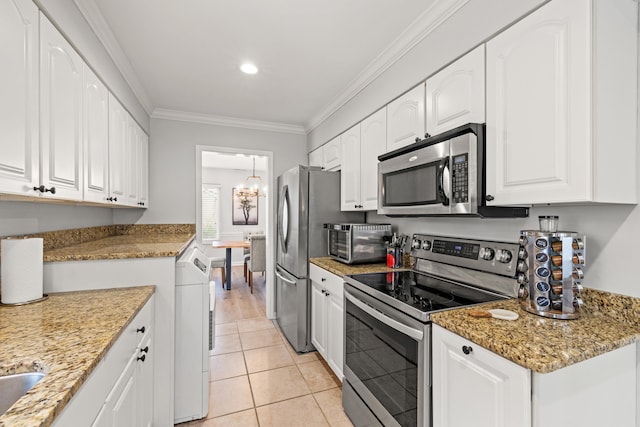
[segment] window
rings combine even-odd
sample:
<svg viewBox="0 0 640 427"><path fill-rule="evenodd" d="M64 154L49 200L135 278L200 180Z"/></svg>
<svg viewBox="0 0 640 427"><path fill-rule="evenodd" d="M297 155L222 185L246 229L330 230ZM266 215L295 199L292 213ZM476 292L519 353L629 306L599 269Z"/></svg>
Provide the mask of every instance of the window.
<svg viewBox="0 0 640 427"><path fill-rule="evenodd" d="M220 200L221 186L216 184L202 184L202 239L203 243L215 240L219 240L220 236L220 231L219 227L220 221Z"/></svg>

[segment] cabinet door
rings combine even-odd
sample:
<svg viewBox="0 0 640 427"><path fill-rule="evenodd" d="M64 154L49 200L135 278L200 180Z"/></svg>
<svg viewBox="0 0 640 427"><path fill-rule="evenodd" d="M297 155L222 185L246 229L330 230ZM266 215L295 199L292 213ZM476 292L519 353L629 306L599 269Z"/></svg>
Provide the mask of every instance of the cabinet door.
<svg viewBox="0 0 640 427"><path fill-rule="evenodd" d="M91 427L110 427L111 423L109 421L109 414L108 410L106 406L102 406L102 407L98 414L91 425Z"/></svg>
<svg viewBox="0 0 640 427"><path fill-rule="evenodd" d="M149 208L149 177L148 179L149 171L149 142L148 137L141 128L140 131L138 146L138 205L145 208Z"/></svg>
<svg viewBox="0 0 640 427"><path fill-rule="evenodd" d="M331 170L333 171L341 169L342 159L341 135L337 137L333 139L326 143L323 147L323 165L326 170Z"/></svg>
<svg viewBox="0 0 640 427"><path fill-rule="evenodd" d="M142 427L149 427L152 425L153 413L153 373L154 349L152 345L151 333L149 333L140 346L139 357L144 356L144 360L137 360L136 384L138 420L136 425Z"/></svg>
<svg viewBox="0 0 640 427"><path fill-rule="evenodd" d="M3 62L0 70L0 145L2 154L0 158L0 192L5 193L36 195L32 187L39 185L39 92L38 88L39 68L39 38L38 9L31 0L10 0L0 2L0 28L2 28L2 42L0 46L0 56Z"/></svg>
<svg viewBox="0 0 640 427"><path fill-rule="evenodd" d="M531 372L467 340L436 325L432 326L433 363L432 368L433 390L433 425L452 427L484 426L489 427L531 427Z"/></svg>
<svg viewBox="0 0 640 427"><path fill-rule="evenodd" d="M42 193L43 197L77 200L82 200L83 183L82 162L83 162L81 137L82 125L81 113L83 81L83 62L81 58L47 18L41 14L40 18L41 84L41 96L40 169L41 173L40 182L48 189L55 187L55 191Z"/></svg>
<svg viewBox="0 0 640 427"><path fill-rule="evenodd" d="M425 129L425 83L419 85L387 105L387 142L386 147L387 151L392 151L415 142L416 138L424 139Z"/></svg>
<svg viewBox="0 0 640 427"><path fill-rule="evenodd" d="M467 123L485 123L485 56L484 45L481 45L431 77L426 82L426 131L433 136Z"/></svg>
<svg viewBox="0 0 640 427"><path fill-rule="evenodd" d="M378 206L378 156L382 154L386 151L386 133L387 129L386 116L386 108L383 108L361 122L361 143L360 158L361 172L360 177L361 199L364 210L376 210Z"/></svg>
<svg viewBox="0 0 640 427"><path fill-rule="evenodd" d="M113 388L105 403L105 409L109 410L113 427L135 426L137 424L136 397L137 399L136 389L137 379L136 381L137 352L135 352Z"/></svg>
<svg viewBox="0 0 640 427"><path fill-rule="evenodd" d="M139 195L139 184L138 180L139 176L139 153L140 135L141 131L136 123L131 116L128 116L128 132L126 150L127 154L126 163L126 204L130 206L137 206Z"/></svg>
<svg viewBox="0 0 640 427"><path fill-rule="evenodd" d="M360 123L345 132L341 135L342 153L343 164L341 170L341 211L347 211L362 210L360 187Z"/></svg>
<svg viewBox="0 0 640 427"><path fill-rule="evenodd" d="M591 157L590 85L589 18L590 2L575 0L549 2L487 43L487 136L486 148L487 194L494 197L488 203L496 205L587 201L591 193Z"/></svg>
<svg viewBox="0 0 640 427"><path fill-rule="evenodd" d="M344 377L343 373L344 345L344 321L343 294L329 293L328 297L324 297L327 301L327 362L338 378L342 381Z"/></svg>
<svg viewBox="0 0 640 427"><path fill-rule="evenodd" d="M108 184L109 176L108 172L109 160L108 150L109 146L109 112L108 91L105 86L89 68L85 63L83 70L83 139L84 161L84 189L83 200L88 201L106 203L108 195Z"/></svg>
<svg viewBox="0 0 640 427"><path fill-rule="evenodd" d="M128 144L127 140L128 136L128 114L116 98L109 94L109 183L110 197L114 203L124 204L125 200L126 184L127 161L126 157Z"/></svg>
<svg viewBox="0 0 640 427"><path fill-rule="evenodd" d="M320 147L313 151L312 151L308 154L309 166L321 167L324 168L323 149L323 147Z"/></svg>
<svg viewBox="0 0 640 427"><path fill-rule="evenodd" d="M326 324L325 301L325 289L318 283L312 280L311 295L311 335L312 343L321 355L326 359L327 355L326 346Z"/></svg>

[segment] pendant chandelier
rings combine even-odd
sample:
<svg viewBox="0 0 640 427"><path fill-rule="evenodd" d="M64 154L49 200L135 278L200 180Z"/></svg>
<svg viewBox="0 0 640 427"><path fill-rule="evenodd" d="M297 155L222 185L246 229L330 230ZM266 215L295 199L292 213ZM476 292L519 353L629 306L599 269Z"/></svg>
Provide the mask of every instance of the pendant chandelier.
<svg viewBox="0 0 640 427"><path fill-rule="evenodd" d="M254 197L258 196L265 197L266 195L266 187L263 182L262 178L256 174L255 170L255 166L256 156L252 156L253 162L253 171L252 175L248 176L245 180L243 184L237 187L238 194L241 196Z"/></svg>

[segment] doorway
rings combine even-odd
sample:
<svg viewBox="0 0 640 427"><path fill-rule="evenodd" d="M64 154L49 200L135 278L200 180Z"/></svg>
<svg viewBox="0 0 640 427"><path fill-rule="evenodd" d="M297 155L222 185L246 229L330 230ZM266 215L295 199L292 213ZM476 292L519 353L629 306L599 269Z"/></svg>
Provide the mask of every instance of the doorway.
<svg viewBox="0 0 640 427"><path fill-rule="evenodd" d="M229 147L209 146L197 145L196 152L196 240L205 247L209 256L224 256L224 252L218 253L210 246L211 240L241 240L252 234L266 234L266 269L265 274L266 314L269 319L275 318L274 252L275 202L273 168L273 152ZM232 266L243 264L243 249L232 249Z"/></svg>

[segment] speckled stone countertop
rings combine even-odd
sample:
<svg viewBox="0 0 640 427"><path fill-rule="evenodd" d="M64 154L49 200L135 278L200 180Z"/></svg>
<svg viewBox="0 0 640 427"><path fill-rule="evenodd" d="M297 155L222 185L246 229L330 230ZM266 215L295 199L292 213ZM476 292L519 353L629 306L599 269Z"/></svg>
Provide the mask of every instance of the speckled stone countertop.
<svg viewBox="0 0 640 427"><path fill-rule="evenodd" d="M46 372L45 376L24 396L13 405L0 419L0 426L22 427L49 426L77 391L130 322L153 294L155 286L138 287L50 294L49 300L22 306L0 306L0 375L35 371Z"/></svg>
<svg viewBox="0 0 640 427"><path fill-rule="evenodd" d="M329 257L320 257L316 258L310 258L310 263L318 266L339 276L371 273L393 271L400 271L397 269L391 269L387 267L385 263L363 264L346 264L336 261Z"/></svg>
<svg viewBox="0 0 640 427"><path fill-rule="evenodd" d="M573 320L556 320L529 313L520 307L519 300L512 299L480 305L473 308L490 309L499 308L514 311L520 315L516 321L509 321L492 318L476 318L469 315L468 308L464 308L436 313L432 315L433 322L519 365L539 373L548 373L605 353L640 340L640 325L617 320L600 311L583 309L580 318Z"/></svg>
<svg viewBox="0 0 640 427"><path fill-rule="evenodd" d="M194 238L194 234L160 234L138 235L119 235L106 237L101 239L77 244L56 249L45 250L43 254L43 262L116 259L160 257L171 257L180 255Z"/></svg>
<svg viewBox="0 0 640 427"><path fill-rule="evenodd" d="M127 225L111 225L43 232L29 235L15 236L9 238L36 237L43 238L43 262L49 262L112 259L160 257L168 257L179 256L188 246L194 238L196 229L195 224L131 224Z"/></svg>

